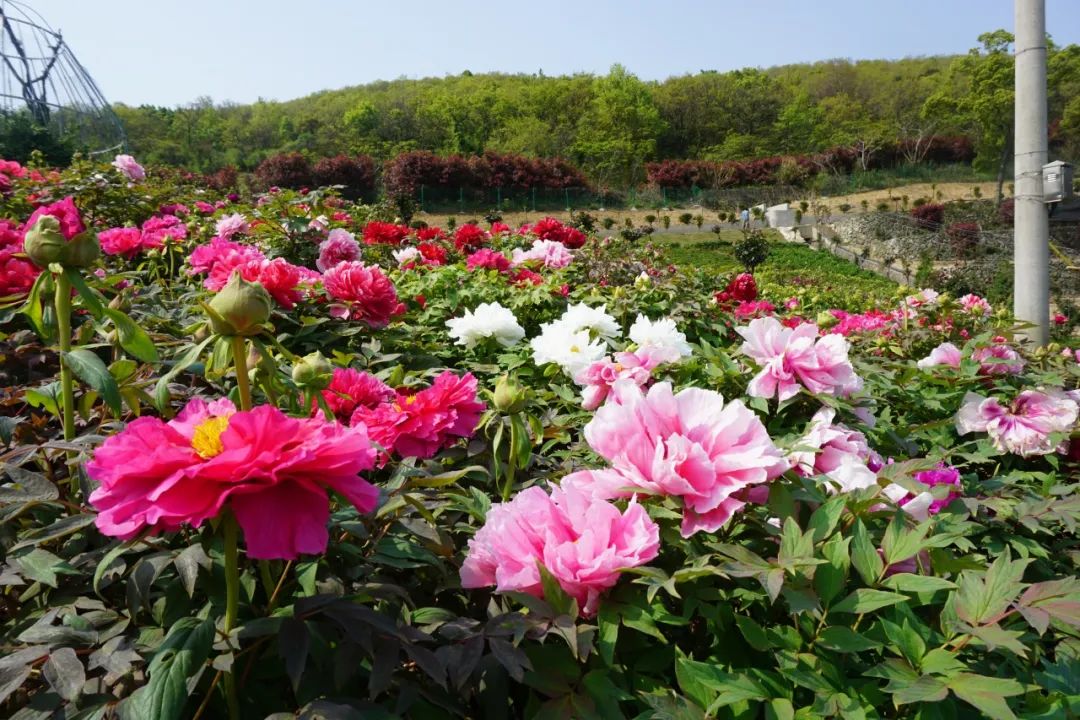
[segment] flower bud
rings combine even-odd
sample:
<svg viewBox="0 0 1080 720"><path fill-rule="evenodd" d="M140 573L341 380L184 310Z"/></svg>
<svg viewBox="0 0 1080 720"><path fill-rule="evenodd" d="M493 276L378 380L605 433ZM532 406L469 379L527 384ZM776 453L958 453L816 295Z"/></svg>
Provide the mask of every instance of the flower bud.
<svg viewBox="0 0 1080 720"><path fill-rule="evenodd" d="M299 387L312 390L323 390L329 386L333 377L333 367L321 352L317 351L297 360L292 369L292 379Z"/></svg>
<svg viewBox="0 0 1080 720"><path fill-rule="evenodd" d="M66 267L83 268L90 266L100 256L100 246L97 234L87 231L77 235L69 241L64 249L63 256L60 262Z"/></svg>
<svg viewBox="0 0 1080 720"><path fill-rule="evenodd" d="M829 311L820 311L816 317L816 324L821 329L827 329L836 325L838 321L836 317Z"/></svg>
<svg viewBox="0 0 1080 720"><path fill-rule="evenodd" d="M49 264L61 261L68 241L60 231L60 222L56 217L49 215L42 215L26 233L24 243L24 250L28 257L40 268L47 268Z"/></svg>
<svg viewBox="0 0 1080 720"><path fill-rule="evenodd" d="M516 376L504 375L497 381L494 393L494 405L501 412L505 414L515 414L524 409L527 401L527 392L519 383Z"/></svg>
<svg viewBox="0 0 1080 720"><path fill-rule="evenodd" d="M269 294L260 283L245 281L238 272L234 272L229 281L209 303L211 327L218 335L254 335L259 333L262 325L269 319L272 306L272 300Z"/></svg>

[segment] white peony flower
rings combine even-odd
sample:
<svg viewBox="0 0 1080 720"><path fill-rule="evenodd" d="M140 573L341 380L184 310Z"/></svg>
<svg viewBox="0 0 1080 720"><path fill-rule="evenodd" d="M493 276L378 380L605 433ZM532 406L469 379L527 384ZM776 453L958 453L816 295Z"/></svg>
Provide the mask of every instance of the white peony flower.
<svg viewBox="0 0 1080 720"><path fill-rule="evenodd" d="M502 346L509 347L514 345L524 338L525 331L517 321L512 311L498 303L483 303L473 311L466 310L462 317L450 319L446 323L451 337L455 339L456 344L471 348L486 339L493 338Z"/></svg>
<svg viewBox="0 0 1080 720"><path fill-rule="evenodd" d="M583 303L568 307L558 322L566 326L570 333L575 333L585 330L590 330L605 338L611 338L620 334L621 328L614 318L605 311L605 304L592 309Z"/></svg>
<svg viewBox="0 0 1080 720"><path fill-rule="evenodd" d="M591 364L604 358L607 353L607 347L602 339L593 339L588 329L575 330L572 326L560 320L542 325L542 333L533 339L530 344L533 350L534 363L541 366L550 363L556 363L569 377L575 377Z"/></svg>
<svg viewBox="0 0 1080 720"><path fill-rule="evenodd" d="M642 348L650 347L673 351L680 357L687 357L692 354L692 350L686 339L685 335L676 327L674 320L665 318L653 322L643 315L639 314L630 329L629 336L632 341Z"/></svg>
<svg viewBox="0 0 1080 720"><path fill-rule="evenodd" d="M414 247L406 247L401 249L392 251L393 256L399 265L403 265L410 261L411 261L420 256L419 250Z"/></svg>

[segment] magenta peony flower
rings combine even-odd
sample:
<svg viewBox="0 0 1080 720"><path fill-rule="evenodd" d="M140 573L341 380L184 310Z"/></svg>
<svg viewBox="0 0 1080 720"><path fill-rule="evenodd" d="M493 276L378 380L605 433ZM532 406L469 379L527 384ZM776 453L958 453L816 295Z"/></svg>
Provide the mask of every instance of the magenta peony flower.
<svg viewBox="0 0 1080 720"><path fill-rule="evenodd" d="M1017 395L1011 403L1003 406L997 398L986 398L971 392L967 393L956 418L957 431L961 436L970 432L987 432L998 451L1014 453L1023 457L1049 454L1063 449L1066 444L1049 436L1054 433L1068 433L1076 423L1080 408L1074 399L1061 391L1026 390Z"/></svg>
<svg viewBox="0 0 1080 720"><path fill-rule="evenodd" d="M144 168L137 162L133 156L126 154L118 154L111 164L121 172L129 181L136 182L143 180L146 176Z"/></svg>
<svg viewBox="0 0 1080 720"><path fill-rule="evenodd" d="M937 366L947 366L955 368L960 367L962 357L960 349L951 343L945 342L940 345L931 351L930 355L922 359L917 362L917 367L924 369Z"/></svg>
<svg viewBox="0 0 1080 720"><path fill-rule="evenodd" d="M144 248L158 248L163 247L167 240L171 239L175 242L181 241L187 238L187 228L181 219L172 215L152 217L142 224L142 240Z"/></svg>
<svg viewBox="0 0 1080 720"><path fill-rule="evenodd" d="M466 263L467 269L471 271L477 270L478 268L495 270L499 272L507 272L510 267L510 260L503 254L489 248L482 248L468 256Z"/></svg>
<svg viewBox="0 0 1080 720"><path fill-rule="evenodd" d="M39 217L43 215L52 215L59 220L61 232L66 239L70 240L86 229L78 209L75 205L73 198L69 196L57 202L39 207L33 212L23 227L24 233L33 227Z"/></svg>
<svg viewBox="0 0 1080 720"><path fill-rule="evenodd" d="M102 252L109 256L121 255L129 259L135 256L143 249L142 234L141 229L134 227L117 227L100 232L98 236Z"/></svg>
<svg viewBox="0 0 1080 720"><path fill-rule="evenodd" d="M18 256L11 245L0 248L0 300L19 298L28 294L41 271L37 266L21 255L21 241Z"/></svg>
<svg viewBox="0 0 1080 720"><path fill-rule="evenodd" d="M633 485L651 493L680 497L684 507L682 533L685 538L701 530L712 532L721 527L746 504L739 496L753 486L768 482L787 469L787 462L769 437L759 418L739 401L726 403L717 392L688 387L675 395L669 382L655 384L646 394L630 380L616 381L609 402L598 410L584 430L587 443L625 477L624 485Z"/></svg>
<svg viewBox="0 0 1080 720"><path fill-rule="evenodd" d="M367 322L371 327L381 327L387 325L391 318L405 311L405 306L399 301L394 285L378 266L368 266L359 261L345 261L334 266L323 274L324 288L331 297L345 303L331 308L332 315L339 317L349 317Z"/></svg>
<svg viewBox="0 0 1080 720"><path fill-rule="evenodd" d="M235 235L248 233L249 228L249 224L244 215L238 213L234 213L229 215L225 215L218 219L215 225L215 229L216 237L226 240L231 240Z"/></svg>
<svg viewBox="0 0 1080 720"><path fill-rule="evenodd" d="M292 419L273 406L262 406L240 413L226 400L208 403L196 397L172 422L145 416L134 420L120 433L105 440L86 467L89 476L100 485L89 497L97 511L96 526L107 535L129 539L143 532L173 531L184 525L197 527L229 506L243 530L249 557L263 559L293 559L302 553L322 553L327 548L328 490L339 493L364 513L374 509L379 491L357 475L373 466L375 454L362 427L350 428L318 418Z"/></svg>
<svg viewBox="0 0 1080 720"><path fill-rule="evenodd" d="M1012 348L1005 344L999 343L986 347L976 348L972 354L972 359L981 363L979 373L983 375L1015 375L1023 371L1025 363L1022 357Z"/></svg>
<svg viewBox="0 0 1080 720"><path fill-rule="evenodd" d="M233 269L252 260L262 260L266 258L258 248L215 237L209 243L195 247L188 259L189 269L187 274L192 275L212 272L218 264L226 265L227 270L222 271L226 282Z"/></svg>
<svg viewBox="0 0 1080 720"><path fill-rule="evenodd" d="M775 317L754 319L747 327L735 328L745 340L741 347L742 352L756 361L763 368L750 382L747 393L755 397L772 398L775 394L781 402L798 395L800 384L812 393L845 396L862 388L862 380L856 375L848 357L848 343L842 336L831 334L819 338L817 325L805 323L793 329L784 327Z"/></svg>
<svg viewBox="0 0 1080 720"><path fill-rule="evenodd" d="M460 377L446 370L436 378L430 387L410 395L399 392L393 401L384 403L372 408L360 404L352 416L352 424L366 425L370 438L389 452L393 452L402 457L430 458L445 446L460 438L472 436L485 408L485 404L477 399L477 380L470 372Z"/></svg>
<svg viewBox="0 0 1080 720"><path fill-rule="evenodd" d="M657 556L659 549L659 528L633 498L623 513L611 503L596 498L572 486L553 488L550 495L535 485L519 493L511 502L496 504L489 511L484 525L469 542L468 554L461 569L462 588L475 588L495 585L497 592L522 592L543 598L543 592L538 563L548 570L565 592L577 601L584 616L596 615L602 593L617 584L621 570L646 564Z"/></svg>
<svg viewBox="0 0 1080 720"><path fill-rule="evenodd" d="M935 515L955 499L961 496L962 484L959 471L955 468L942 463L935 469L915 473L914 478L921 483L930 487L941 485L952 486L946 497L934 499L931 494L926 510L928 515ZM899 504L904 507L916 500L921 500L923 495L930 495L929 493L922 493L903 500Z"/></svg>
<svg viewBox="0 0 1080 720"><path fill-rule="evenodd" d="M360 246L352 234L343 229L335 229L330 231L326 239L319 244L319 256L316 262L316 266L320 271L324 272L335 266L340 262L357 260L360 255Z"/></svg>
<svg viewBox="0 0 1080 720"><path fill-rule="evenodd" d="M340 422L349 422L357 408L361 406L372 409L395 398L394 390L372 374L349 368L335 368L330 385L321 392L328 406ZM316 402L311 410L313 414L321 412Z"/></svg>

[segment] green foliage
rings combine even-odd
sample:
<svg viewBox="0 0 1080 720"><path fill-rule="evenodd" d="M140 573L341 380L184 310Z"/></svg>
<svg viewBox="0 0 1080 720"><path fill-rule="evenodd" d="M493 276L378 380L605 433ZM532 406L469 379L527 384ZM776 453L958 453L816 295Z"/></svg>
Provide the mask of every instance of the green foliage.
<svg viewBox="0 0 1080 720"><path fill-rule="evenodd" d="M744 232L742 237L733 243L733 252L736 259L743 265L747 272L753 273L756 267L764 263L769 255L769 244L764 233L759 230Z"/></svg>

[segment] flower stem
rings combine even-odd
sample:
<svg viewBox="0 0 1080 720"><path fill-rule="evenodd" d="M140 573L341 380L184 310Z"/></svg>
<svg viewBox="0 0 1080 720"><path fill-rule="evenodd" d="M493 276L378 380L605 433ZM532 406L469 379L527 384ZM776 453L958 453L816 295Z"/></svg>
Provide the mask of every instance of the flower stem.
<svg viewBox="0 0 1080 720"><path fill-rule="evenodd" d="M72 372L63 354L71 351L71 285L67 277L62 273L55 276L55 307L57 318L59 345L62 354L60 361L60 376L62 391L62 410L63 430L65 442L75 439L74 413L74 392Z"/></svg>
<svg viewBox="0 0 1080 720"><path fill-rule="evenodd" d="M223 623L223 633L228 637L236 623L239 601L238 535L238 528L236 520L230 511L225 511L223 518L224 554L226 589L226 608ZM236 720L240 717L238 699L236 689L235 674L231 671L225 674L225 690L230 720Z"/></svg>
<svg viewBox="0 0 1080 720"><path fill-rule="evenodd" d="M237 382L240 398L240 410L245 411L252 409L252 398L248 375L246 352L246 343L244 337L239 335L235 335L230 338L234 365L237 377Z"/></svg>

